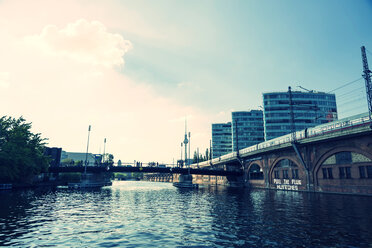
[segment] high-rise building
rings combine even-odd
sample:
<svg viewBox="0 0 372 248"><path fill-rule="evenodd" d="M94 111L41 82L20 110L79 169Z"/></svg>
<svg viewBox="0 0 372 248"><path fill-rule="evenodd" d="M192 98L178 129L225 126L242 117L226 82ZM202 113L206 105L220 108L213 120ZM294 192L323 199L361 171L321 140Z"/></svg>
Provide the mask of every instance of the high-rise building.
<svg viewBox="0 0 372 248"><path fill-rule="evenodd" d="M212 158L220 157L221 156L232 152L232 139L231 126L231 122L227 122L229 123L220 123L212 124Z"/></svg>
<svg viewBox="0 0 372 248"><path fill-rule="evenodd" d="M337 114L336 99L334 94L312 91L305 92L299 91L289 91L287 92L277 92L263 93L264 116L265 130L265 140L269 140L292 132L315 126L320 124L337 120Z"/></svg>
<svg viewBox="0 0 372 248"><path fill-rule="evenodd" d="M256 144L264 141L264 133L263 116L263 112L260 110L253 110L249 111L242 111L232 112L232 126L233 152Z"/></svg>

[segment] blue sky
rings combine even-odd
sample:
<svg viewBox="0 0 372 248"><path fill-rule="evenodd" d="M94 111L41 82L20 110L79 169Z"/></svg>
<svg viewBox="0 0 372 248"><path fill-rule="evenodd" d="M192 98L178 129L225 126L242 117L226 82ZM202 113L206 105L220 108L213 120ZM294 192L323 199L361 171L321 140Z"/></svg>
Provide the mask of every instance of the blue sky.
<svg viewBox="0 0 372 248"><path fill-rule="evenodd" d="M0 2L0 37L2 41L0 64L1 103L4 115L23 116L34 124L34 128L48 138L51 146L63 147L67 151L85 151L87 125L92 125L92 152L102 152L102 139L107 138L108 151L114 153L116 159L168 162L178 158L184 130L184 121L186 116L192 136L192 151L198 147L202 150L209 146L211 123L231 121L231 111L257 109L262 103L262 92L286 91L289 85L296 90L299 85L308 89L328 92L361 77L362 69L360 46L364 45L372 52L372 1L327 0L323 1L133 1L32 1L14 0ZM345 117L367 111L363 79L336 91L339 116ZM372 53L367 53L368 59L372 62Z"/></svg>
<svg viewBox="0 0 372 248"><path fill-rule="evenodd" d="M369 25L372 21L372 1L202 1L174 2L162 1L154 6L150 6L147 0L130 7L137 10L141 10L157 29L163 31L170 39L154 45L153 40L145 40L138 38L135 49L126 57L132 62L125 66L123 73L151 82L160 94L173 95L184 104L190 104L215 111L243 110L261 105L262 100L261 93L269 91L284 91L290 84L294 89L298 85L310 89L328 92L343 84L361 77L361 66L360 46L372 47L372 37ZM339 114L344 117L355 112L346 108L343 113L343 100L341 96ZM346 89L344 93L363 86L363 79ZM183 88L178 84L188 82Z"/></svg>

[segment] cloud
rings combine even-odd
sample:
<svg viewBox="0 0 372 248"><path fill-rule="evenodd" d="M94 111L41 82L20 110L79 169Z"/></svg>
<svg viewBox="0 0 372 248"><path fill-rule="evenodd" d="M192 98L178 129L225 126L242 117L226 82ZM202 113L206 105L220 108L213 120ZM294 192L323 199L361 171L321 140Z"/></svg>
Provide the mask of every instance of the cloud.
<svg viewBox="0 0 372 248"><path fill-rule="evenodd" d="M67 24L65 27L60 29L54 25L48 25L44 27L40 35L30 36L26 37L26 42L30 43L39 47L49 54L68 57L82 63L86 63L96 65L102 65L106 67L111 67L124 64L123 56L133 47L130 41L126 40L119 34L108 32L105 26L100 21L93 21L89 22L84 19L80 19L72 23Z"/></svg>
<svg viewBox="0 0 372 248"><path fill-rule="evenodd" d="M3 88L8 88L10 84L10 73L6 72L0 72L0 87Z"/></svg>

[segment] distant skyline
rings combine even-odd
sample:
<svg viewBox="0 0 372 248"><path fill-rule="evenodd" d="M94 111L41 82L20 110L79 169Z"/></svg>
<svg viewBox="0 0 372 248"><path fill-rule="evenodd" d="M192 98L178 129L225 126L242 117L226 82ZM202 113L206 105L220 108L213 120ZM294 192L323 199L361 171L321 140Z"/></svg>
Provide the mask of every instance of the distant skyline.
<svg viewBox="0 0 372 248"><path fill-rule="evenodd" d="M156 1L124 1L120 0L96 1L81 0L51 1L1 0L0 5L0 94L1 114L16 117L22 116L29 122L33 122L33 130L48 139L49 146L61 147L67 152L85 152L89 124L93 127L90 138L89 153L103 153L103 139L107 138L106 151L115 155L115 160L170 163L180 158L186 118L191 136L191 153L198 148L202 151L209 147L212 123L225 123L231 121L231 112L258 109L262 106L262 92L287 91L289 85L294 90L300 90L299 86L311 90L335 93L339 119L368 111L362 68L360 46L366 46L370 69L372 65L372 36L370 25L372 21L372 0L333 0L297 1L293 0L183 1L160 0Z"/></svg>

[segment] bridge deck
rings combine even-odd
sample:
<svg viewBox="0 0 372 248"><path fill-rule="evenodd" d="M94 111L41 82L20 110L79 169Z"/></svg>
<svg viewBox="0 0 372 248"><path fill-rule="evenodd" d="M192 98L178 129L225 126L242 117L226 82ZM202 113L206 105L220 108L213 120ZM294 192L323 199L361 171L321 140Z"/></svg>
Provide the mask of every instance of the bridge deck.
<svg viewBox="0 0 372 248"><path fill-rule="evenodd" d="M129 172L152 173L161 173L184 174L189 174L187 173L198 175L205 175L228 176L239 176L243 175L243 171L226 171L222 170L202 169L190 168L190 170L186 168L182 168L174 167L176 168L164 167L135 167L113 166L109 167L95 166L88 166L86 171L90 173L111 172ZM50 167L49 172L53 173L74 172L78 172L83 173L85 169L83 166L68 166L66 167Z"/></svg>

